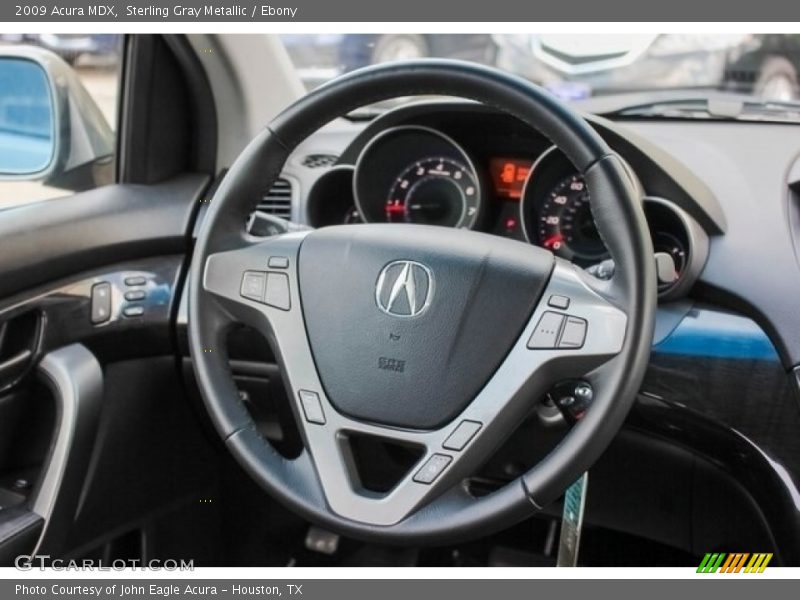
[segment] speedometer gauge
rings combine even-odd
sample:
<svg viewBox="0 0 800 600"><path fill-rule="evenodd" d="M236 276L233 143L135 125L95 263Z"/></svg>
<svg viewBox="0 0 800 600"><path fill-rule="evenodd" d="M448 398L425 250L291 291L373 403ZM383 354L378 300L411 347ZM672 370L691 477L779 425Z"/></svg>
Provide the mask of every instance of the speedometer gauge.
<svg viewBox="0 0 800 600"><path fill-rule="evenodd" d="M587 261L603 258L607 251L600 237L591 213L589 192L581 175L574 174L558 181L541 203L538 216L536 233L540 245L553 251L560 256L569 259L577 258Z"/></svg>
<svg viewBox="0 0 800 600"><path fill-rule="evenodd" d="M393 184L386 199L385 214L387 222L405 222L463 228L472 228L479 214L480 200L479 188L470 168L464 163L448 157L428 157L415 162L402 171Z"/></svg>
<svg viewBox="0 0 800 600"><path fill-rule="evenodd" d="M609 257L608 253L596 227L591 210L591 194L583 177L562 152L553 146L539 157L532 166L523 189L520 211L524 235L529 242L550 250L556 255L584 267Z"/></svg>

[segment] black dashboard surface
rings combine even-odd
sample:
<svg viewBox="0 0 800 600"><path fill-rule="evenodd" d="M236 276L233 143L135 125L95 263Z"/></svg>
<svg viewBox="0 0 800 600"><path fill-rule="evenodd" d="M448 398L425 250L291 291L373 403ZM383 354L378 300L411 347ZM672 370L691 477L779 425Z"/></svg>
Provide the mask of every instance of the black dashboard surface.
<svg viewBox="0 0 800 600"><path fill-rule="evenodd" d="M680 294L740 311L755 319L771 337L786 368L800 364L800 338L797 334L796 298L800 296L800 273L789 212L797 198L792 196L788 179L800 151L800 127L762 123L667 121L650 120L614 122L595 116L586 116L617 153L623 157L642 186L644 195L659 199L689 216L708 239L708 254L690 287ZM456 141L474 164L494 204L494 217L482 223L482 231L524 238L524 232L511 230L508 209L510 198L503 198L492 177L492 159L509 162L522 159L516 167L531 167L550 147L548 140L513 119L468 102L422 102L397 108L367 123L342 121L329 125L300 146L285 168L285 175L293 184L299 219L314 226L320 226L316 195L326 203L341 202L344 209L327 213L331 223L359 218L354 196L348 197L347 169L355 170L365 147L381 133L396 127L413 126L433 129ZM305 166L303 158L311 154L326 154L338 157L336 167ZM325 194L317 194L318 181L334 172L340 181Z"/></svg>

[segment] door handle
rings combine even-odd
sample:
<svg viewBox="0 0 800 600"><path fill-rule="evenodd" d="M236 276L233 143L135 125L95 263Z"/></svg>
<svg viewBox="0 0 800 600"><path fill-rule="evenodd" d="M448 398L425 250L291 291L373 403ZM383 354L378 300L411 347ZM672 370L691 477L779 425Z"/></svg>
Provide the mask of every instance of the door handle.
<svg viewBox="0 0 800 600"><path fill-rule="evenodd" d="M41 340L43 325L43 314L38 310L34 309L14 316L0 323L0 390L4 390L16 384L34 362Z"/></svg>
<svg viewBox="0 0 800 600"><path fill-rule="evenodd" d="M15 383L17 378L23 374L33 358L33 353L29 348L20 352L0 363L0 389L3 389Z"/></svg>

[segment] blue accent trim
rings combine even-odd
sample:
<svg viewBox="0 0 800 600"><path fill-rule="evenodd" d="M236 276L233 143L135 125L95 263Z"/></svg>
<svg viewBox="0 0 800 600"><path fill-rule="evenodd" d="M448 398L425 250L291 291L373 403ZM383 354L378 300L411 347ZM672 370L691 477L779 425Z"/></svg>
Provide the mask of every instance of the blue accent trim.
<svg viewBox="0 0 800 600"><path fill-rule="evenodd" d="M674 330L662 341L653 346L653 352L658 353L719 358L725 359L779 361L779 356L768 336L755 322L748 318L730 313L704 309L692 309Z"/></svg>

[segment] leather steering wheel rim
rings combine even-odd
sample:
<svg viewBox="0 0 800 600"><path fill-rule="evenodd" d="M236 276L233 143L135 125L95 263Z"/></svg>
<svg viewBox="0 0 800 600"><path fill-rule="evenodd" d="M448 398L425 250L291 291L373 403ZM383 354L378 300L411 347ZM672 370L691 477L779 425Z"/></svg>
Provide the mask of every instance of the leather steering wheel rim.
<svg viewBox="0 0 800 600"><path fill-rule="evenodd" d="M232 166L212 200L197 238L189 280L189 344L199 389L216 428L235 458L262 488L300 516L351 537L400 544L439 544L482 535L513 525L555 499L597 460L619 430L630 408L644 376L652 340L656 300L656 284L652 245L640 198L621 161L586 121L544 90L521 78L487 67L457 61L429 60L382 65L357 71L322 86L290 106L250 142ZM377 524L343 516L332 510L313 458L307 450L297 459L286 459L259 435L236 390L225 352L225 338L235 320L230 307L212 291L210 270L215 258L257 243L244 230L244 224L261 193L272 185L293 149L324 124L366 104L413 95L442 95L474 100L510 114L541 132L569 158L591 189L593 217L617 268L611 282L594 281L570 273L626 317L618 348L584 376L595 389L594 403L583 419L573 427L557 447L527 473L487 496L475 499L458 483L426 500L397 522ZM275 352L282 370L289 366L279 347ZM273 345L279 342L267 327L264 333ZM289 398L296 399L297 392L287 380ZM570 268L556 265L562 274ZM230 297L239 293L238 282ZM303 241L291 241L299 248Z"/></svg>

